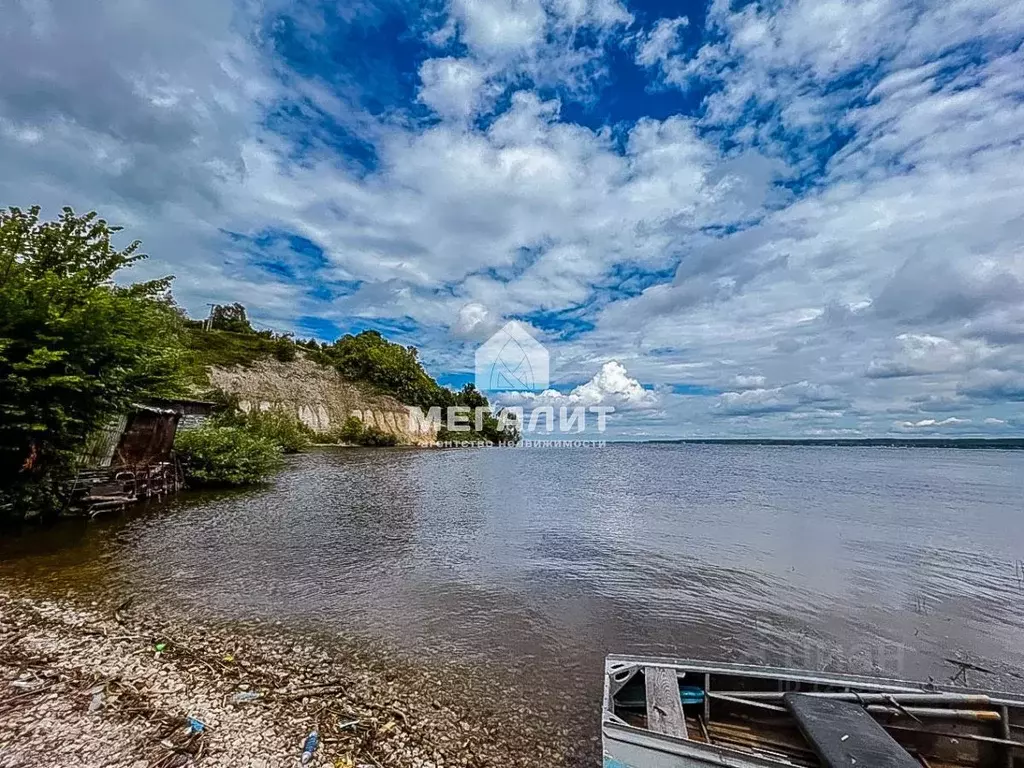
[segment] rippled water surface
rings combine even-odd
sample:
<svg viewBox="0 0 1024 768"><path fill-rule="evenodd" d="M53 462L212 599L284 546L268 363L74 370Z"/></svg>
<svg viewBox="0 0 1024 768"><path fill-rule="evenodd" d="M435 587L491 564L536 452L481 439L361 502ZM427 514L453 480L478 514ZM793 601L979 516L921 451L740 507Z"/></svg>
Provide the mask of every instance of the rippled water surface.
<svg viewBox="0 0 1024 768"><path fill-rule="evenodd" d="M154 601L229 618L281 620L283 624L368 636L418 655L472 662L529 680L551 702L595 718L601 659L608 652L629 651L880 671L910 677L948 677L954 670L942 659L961 654L1005 672L1024 669L1024 479L1024 452L810 447L613 445L603 449L458 451L340 450L297 457L269 490L225 495L189 495L111 523L64 527L58 536L26 537L3 543L0 575L125 588ZM992 685L1013 686L1014 677L1005 674Z"/></svg>

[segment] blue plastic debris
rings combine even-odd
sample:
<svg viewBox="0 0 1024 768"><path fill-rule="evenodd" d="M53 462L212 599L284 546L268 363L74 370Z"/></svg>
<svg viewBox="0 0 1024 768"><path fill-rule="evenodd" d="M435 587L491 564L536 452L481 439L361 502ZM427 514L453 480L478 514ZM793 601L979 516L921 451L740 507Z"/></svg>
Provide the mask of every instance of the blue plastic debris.
<svg viewBox="0 0 1024 768"><path fill-rule="evenodd" d="M703 703L704 697L704 690L701 688L690 686L684 686L680 688L680 694L683 705Z"/></svg>
<svg viewBox="0 0 1024 768"><path fill-rule="evenodd" d="M186 730L186 735L190 735L200 733L205 729L205 725L201 722L191 717L187 718L188 722Z"/></svg>
<svg viewBox="0 0 1024 768"><path fill-rule="evenodd" d="M313 754L317 748L319 743L319 736L316 730L313 730L306 739L303 747L303 751L301 759L302 764L307 764L311 759Z"/></svg>

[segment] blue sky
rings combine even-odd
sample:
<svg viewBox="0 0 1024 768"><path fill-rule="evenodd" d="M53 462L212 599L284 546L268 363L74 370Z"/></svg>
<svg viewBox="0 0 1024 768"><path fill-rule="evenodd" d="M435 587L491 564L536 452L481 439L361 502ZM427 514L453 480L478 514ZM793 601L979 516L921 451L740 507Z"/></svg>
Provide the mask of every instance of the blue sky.
<svg viewBox="0 0 1024 768"><path fill-rule="evenodd" d="M369 327L418 347L430 371L446 383L469 380L475 347L510 318L526 323L551 352L553 390L530 402L613 405L613 434L629 437L705 436L1022 435L1024 428L1024 4L1017 0L810 0L664 3L615 0L454 0L434 3L213 0L118 0L88 5L67 0L14 0L0 32L0 204L97 209L145 243L144 275L174 273L178 300L198 315L208 302L242 301L260 324L324 339Z"/></svg>

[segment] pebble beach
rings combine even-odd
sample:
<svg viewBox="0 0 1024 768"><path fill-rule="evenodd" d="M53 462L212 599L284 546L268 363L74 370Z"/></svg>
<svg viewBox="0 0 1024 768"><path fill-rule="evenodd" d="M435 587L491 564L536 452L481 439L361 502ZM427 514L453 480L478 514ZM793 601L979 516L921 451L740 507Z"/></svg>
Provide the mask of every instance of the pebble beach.
<svg viewBox="0 0 1024 768"><path fill-rule="evenodd" d="M577 764L578 757L552 722L507 702L483 681L479 689L463 680L456 686L417 666L274 628L246 628L173 623L154 610L133 610L130 600L110 604L31 596L7 587L0 591L0 768L52 766L151 768L264 768L306 765L316 768L378 768L385 765L430 768Z"/></svg>

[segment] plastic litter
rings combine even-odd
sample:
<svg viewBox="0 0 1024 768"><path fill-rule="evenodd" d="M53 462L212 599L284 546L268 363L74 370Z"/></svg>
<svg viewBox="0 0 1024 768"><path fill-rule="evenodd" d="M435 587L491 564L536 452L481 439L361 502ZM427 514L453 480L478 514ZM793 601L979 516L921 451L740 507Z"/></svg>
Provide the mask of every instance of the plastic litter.
<svg viewBox="0 0 1024 768"><path fill-rule="evenodd" d="M238 704L239 703L246 703L261 699L262 694L258 692L248 691L242 691L244 692L235 693L231 698L232 703Z"/></svg>
<svg viewBox="0 0 1024 768"><path fill-rule="evenodd" d="M191 717L187 717L188 723L185 732L186 736L203 732L205 730L205 726L202 722Z"/></svg>
<svg viewBox="0 0 1024 768"><path fill-rule="evenodd" d="M682 704L698 704L704 702L704 690L700 688L691 686L684 686L680 688L680 693Z"/></svg>
<svg viewBox="0 0 1024 768"><path fill-rule="evenodd" d="M307 737L303 746L303 751L301 759L301 764L306 764L311 760L313 755L319 744L319 737L318 733L315 729Z"/></svg>
<svg viewBox="0 0 1024 768"><path fill-rule="evenodd" d="M105 696L102 690L95 693L92 698L89 706L88 711L91 714L100 710L103 706L105 702Z"/></svg>

